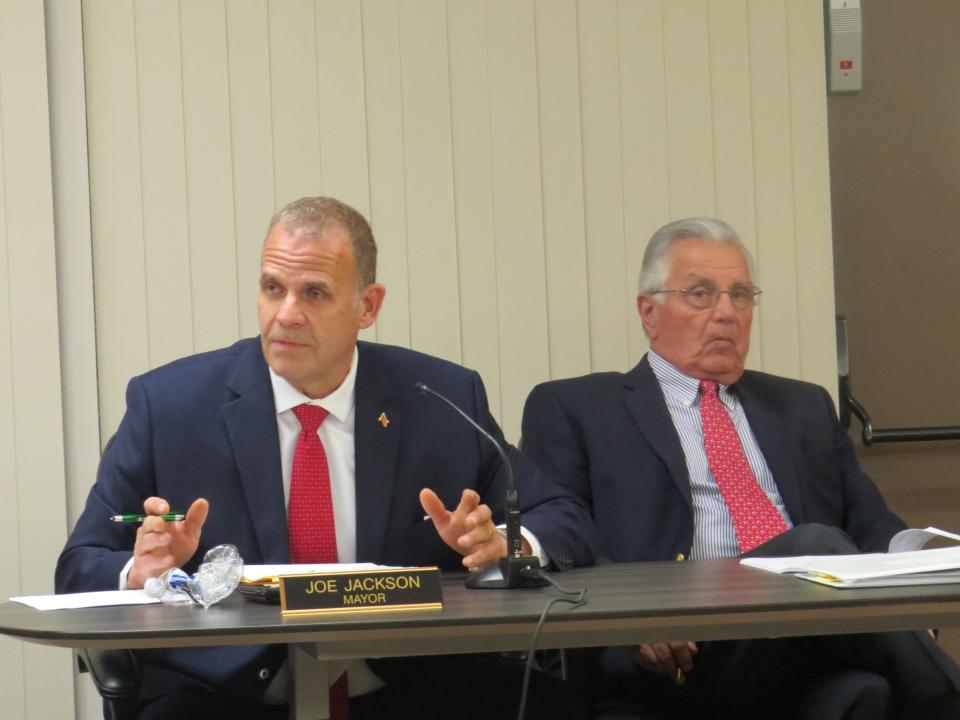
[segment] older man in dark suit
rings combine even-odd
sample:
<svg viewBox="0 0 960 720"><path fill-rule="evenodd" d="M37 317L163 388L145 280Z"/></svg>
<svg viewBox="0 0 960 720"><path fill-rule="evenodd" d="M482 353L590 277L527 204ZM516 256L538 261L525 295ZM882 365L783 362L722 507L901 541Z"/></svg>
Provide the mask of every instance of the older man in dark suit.
<svg viewBox="0 0 960 720"><path fill-rule="evenodd" d="M58 592L141 586L175 565L193 571L207 548L220 543L236 544L246 563L351 562L479 568L506 553L505 541L494 525L506 487L506 472L494 448L473 429L414 387L421 380L452 399L503 443L503 438L489 411L480 376L457 365L401 348L357 342L358 331L374 324L386 289L375 281L376 246L369 225L355 210L330 198L303 198L275 215L263 247L258 307L261 335L227 348L183 359L131 380L127 393L127 412L105 455L84 511L60 558L55 579ZM516 713L520 677L515 669L493 658L453 657L352 664L339 694L350 693L353 717L504 717ZM275 679L286 654L282 646L245 646L143 652L142 717L260 717L271 713L269 702L285 699ZM526 551L544 551L558 569L593 561L588 516L579 501L544 478L514 450L510 450L527 509L524 522ZM579 718L576 704L564 701L564 689L539 676L533 702L545 716L558 712ZM142 508L150 515L139 528L108 522L109 516ZM163 521L162 514L187 507L183 521Z"/></svg>
<svg viewBox="0 0 960 720"><path fill-rule="evenodd" d="M637 307L650 343L650 352L628 373L604 373L546 383L534 389L527 402L522 426L526 455L590 506L603 557L616 562L734 557L749 553L772 555L885 551L890 538L905 525L887 507L872 481L861 470L826 391L811 384L744 370L756 296L750 255L730 226L713 218L692 218L669 224L654 234L643 258ZM682 717L882 718L895 711L901 718L960 718L957 667L925 631L852 637L700 643L691 640L604 650L595 668L608 693L665 706Z"/></svg>

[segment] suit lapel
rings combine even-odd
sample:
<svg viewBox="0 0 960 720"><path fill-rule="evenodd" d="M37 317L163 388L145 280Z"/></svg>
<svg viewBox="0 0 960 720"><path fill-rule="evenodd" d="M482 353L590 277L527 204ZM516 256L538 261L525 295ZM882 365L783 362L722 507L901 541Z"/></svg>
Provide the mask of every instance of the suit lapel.
<svg viewBox="0 0 960 720"><path fill-rule="evenodd" d="M243 351L227 383L238 397L222 406L222 414L233 449L247 505L264 562L269 563L289 562L288 530L283 489L278 432L274 399L268 371L257 341L253 340Z"/></svg>
<svg viewBox="0 0 960 720"><path fill-rule="evenodd" d="M396 474L396 464L400 433L404 426L396 395L398 389L389 366L378 358L374 348L362 341L358 346L359 357L355 390L355 488L356 494L357 560L363 562L380 562L383 555L383 544L388 524Z"/></svg>
<svg viewBox="0 0 960 720"><path fill-rule="evenodd" d="M679 491L692 512L692 501L689 476L682 448L660 387L645 355L638 365L624 377L624 399L643 436L666 465Z"/></svg>
<svg viewBox="0 0 960 720"><path fill-rule="evenodd" d="M803 522L801 497L798 478L787 431L779 415L764 397L757 393L747 374L735 386L749 423L765 460L772 474L791 520L795 525Z"/></svg>

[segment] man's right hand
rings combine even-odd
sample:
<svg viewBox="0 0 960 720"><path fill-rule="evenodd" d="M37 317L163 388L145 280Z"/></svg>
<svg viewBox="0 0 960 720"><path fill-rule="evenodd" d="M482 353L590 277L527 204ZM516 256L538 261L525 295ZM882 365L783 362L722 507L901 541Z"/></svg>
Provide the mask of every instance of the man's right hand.
<svg viewBox="0 0 960 720"><path fill-rule="evenodd" d="M667 677L678 683L683 683L684 674L690 672L693 668L693 656L699 652L696 643L689 641L649 644L643 644L638 646L635 653L635 659L638 665L647 670ZM684 672L678 674L678 668Z"/></svg>
<svg viewBox="0 0 960 720"><path fill-rule="evenodd" d="M144 513L151 516L145 519L138 530L133 553L133 563L127 575L127 588L132 589L141 589L148 578L158 576L170 568L181 567L192 557L198 548L202 527L209 511L209 502L202 498L195 500L187 511L184 521L164 521L160 516L170 512L169 504L164 498L150 497L144 503Z"/></svg>

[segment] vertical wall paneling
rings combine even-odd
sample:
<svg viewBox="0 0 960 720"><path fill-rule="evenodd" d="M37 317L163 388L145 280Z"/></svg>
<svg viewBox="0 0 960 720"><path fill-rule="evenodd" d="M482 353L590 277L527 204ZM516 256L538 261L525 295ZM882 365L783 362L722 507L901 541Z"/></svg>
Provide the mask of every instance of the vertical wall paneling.
<svg viewBox="0 0 960 720"><path fill-rule="evenodd" d="M638 275L646 242L655 230L670 220L669 169L667 146L666 105L662 9L660 0L619 0L617 25L620 75L621 149L625 251L624 257L626 310L628 316L629 358L627 365L632 367L647 349L648 343L635 308Z"/></svg>
<svg viewBox="0 0 960 720"><path fill-rule="evenodd" d="M751 120L753 129L757 248L759 284L764 290L759 320L764 370L796 378L799 372L798 303L794 224L792 161L792 129L790 113L790 93L785 2L781 0L750 0L748 7L752 110Z"/></svg>
<svg viewBox="0 0 960 720"><path fill-rule="evenodd" d="M0 467L4 472L0 493L5 515L0 557L4 570L0 580L2 596L52 592L52 569L66 536L66 507L56 269L44 15L43 3L19 1L0 3L0 319ZM0 657L0 688L4 701L4 714L34 719L64 716L63 708L73 707L71 651L3 639Z"/></svg>
<svg viewBox="0 0 960 720"><path fill-rule="evenodd" d="M322 178L325 193L343 200L368 217L370 208L365 116L363 48L360 6L353 0L319 0L316 11L317 89L320 123L321 155L323 159Z"/></svg>
<svg viewBox="0 0 960 720"><path fill-rule="evenodd" d="M669 162L670 211L673 218L695 215L714 215L716 202L710 76L709 35L707 25L707 4L702 0L671 0L663 3L664 56Z"/></svg>
<svg viewBox="0 0 960 720"><path fill-rule="evenodd" d="M377 341L404 346L410 346L410 311L409 270L406 224L406 198L401 76L399 38L399 13L396 1L364 0L361 6L362 14L364 77L368 171L370 186L370 219L378 242L378 278L387 288L386 300L375 327Z"/></svg>
<svg viewBox="0 0 960 720"><path fill-rule="evenodd" d="M715 182L716 214L736 228L747 247L756 256L755 208L752 129L749 114L743 111L751 105L748 25L745 0L732 0L731 2L711 3L708 8L711 95L713 135L713 165ZM757 309L751 335L751 350L746 364L752 368L762 368L762 348L759 339L759 313Z"/></svg>
<svg viewBox="0 0 960 720"><path fill-rule="evenodd" d="M510 438L519 435L519 420L526 396L535 384L549 375L549 366L541 188L541 168L534 16L532 1L496 0L487 4L487 43L490 80L490 113L498 310L500 341L500 380L503 427Z"/></svg>
<svg viewBox="0 0 960 720"><path fill-rule="evenodd" d="M144 248L141 191L140 135L134 12L133 3L118 3L113 0L87 0L83 5L84 63L87 92L87 109L94 267L101 428L103 438L109 438L117 428L125 406L124 393L127 379L149 368L149 328L147 308L145 252Z"/></svg>
<svg viewBox="0 0 960 720"><path fill-rule="evenodd" d="M156 366L193 352L194 346L192 275L188 225L188 201L181 58L180 11L177 3L157 3L150 0L136 0L134 7L140 155L141 162L143 251L145 266L150 269L144 275L149 343L149 365Z"/></svg>
<svg viewBox="0 0 960 720"><path fill-rule="evenodd" d="M460 299L460 320L463 364L478 371L484 380L492 414L500 419L500 347L493 188L491 160L492 146L490 123L490 89L487 70L486 13L484 4L454 2L447 5L450 65L451 119L453 150L454 192Z"/></svg>
<svg viewBox="0 0 960 720"><path fill-rule="evenodd" d="M298 197L323 194L319 120L315 11L313 0L269 0L268 26L269 30L271 97L276 205L277 209Z"/></svg>
<svg viewBox="0 0 960 720"><path fill-rule="evenodd" d="M66 530L70 529L81 511L98 466L100 443L90 218L85 89L83 66L83 33L80 1L46 0L46 44L52 174L61 367L66 504ZM102 717L102 703L88 676L79 674L74 667L73 707L77 720L91 720Z"/></svg>
<svg viewBox="0 0 960 720"><path fill-rule="evenodd" d="M826 380L836 376L836 366L835 339L833 323L836 314L833 287L833 245L815 240L830 237L831 229L827 127L823 119L827 113L825 79L818 66L823 57L818 54L817 39L823 37L823 15L814 4L787 3L788 50L792 141L793 198L796 248L798 324L799 328L799 377L824 384L836 396L836 384Z"/></svg>
<svg viewBox="0 0 960 720"><path fill-rule="evenodd" d="M535 11L543 215L550 377L567 377L588 373L591 366L589 309L586 247L584 237L585 226L583 160L580 98L577 11L576 0L536 0Z"/></svg>
<svg viewBox="0 0 960 720"><path fill-rule="evenodd" d="M617 5L615 0L580 1L578 7L581 109L582 114L584 199L586 230L591 358L592 370L624 369L629 360L627 347L629 327L634 318L625 279L624 262L623 194L620 150L621 134L619 87L620 72L617 42Z"/></svg>
<svg viewBox="0 0 960 720"><path fill-rule="evenodd" d="M763 298L754 326L751 366L832 385L834 359L822 66L819 0L486 0L470 3L439 0L203 0L186 4L85 0L84 9L92 214L102 419L105 437L117 426L128 377L183 352L225 344L257 330L253 293L265 221L278 206L307 193L338 195L369 215L380 245L379 278L389 289L381 319L365 336L439 355L481 370L507 435L514 435L529 386L549 378L632 366L647 347L633 302L642 249L654 228L683 214L717 214L733 222L756 253Z"/></svg>
<svg viewBox="0 0 960 720"><path fill-rule="evenodd" d="M269 220L277 208L277 199L274 187L274 159L272 131L271 80L268 11L266 0L234 0L226 4L227 47L229 73L230 122L233 176L232 181L236 251L237 303L241 338L253 336L259 332L256 309L260 251Z"/></svg>
<svg viewBox="0 0 960 720"><path fill-rule="evenodd" d="M451 124L446 13L443 0L407 1L399 2L399 25L405 183L411 341L414 348L457 362L461 360L458 264L455 235Z"/></svg>
<svg viewBox="0 0 960 720"><path fill-rule="evenodd" d="M200 351L221 347L235 341L239 335L239 321L237 300L237 264L233 199L233 180L225 8L222 0L196 0L181 4L180 19L187 184L189 189L188 209L193 311L194 349Z"/></svg>

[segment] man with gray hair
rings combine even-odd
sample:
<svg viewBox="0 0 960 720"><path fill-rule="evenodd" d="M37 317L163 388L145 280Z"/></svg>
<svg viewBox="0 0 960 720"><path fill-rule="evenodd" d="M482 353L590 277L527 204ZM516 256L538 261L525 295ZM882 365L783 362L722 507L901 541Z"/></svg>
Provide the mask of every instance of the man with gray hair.
<svg viewBox="0 0 960 720"><path fill-rule="evenodd" d="M507 445L489 410L482 381L476 372L408 349L358 341L358 332L374 324L386 291L375 279L376 245L368 223L356 210L334 199L321 197L296 200L272 218L262 249L258 298L260 337L241 340L229 347L185 358L130 380L126 413L104 456L85 508L60 557L55 578L58 593L138 587L174 566L193 572L207 549L222 543L234 544L247 564L366 562L397 566L436 565L446 570L479 568L506 554L506 542L494 523L501 520L509 470L490 443L415 386L424 381L461 407L503 445ZM516 715L523 668L494 656L466 656L358 661L331 688L331 717L503 718ZM138 653L143 673L138 709L140 718L203 717L257 718L286 716L282 645L154 649ZM508 447L524 507L525 552L546 554L558 569L593 562L592 542L584 534L590 520L578 501L539 474L515 449ZM538 672L531 687L530 706L536 717L581 718L577 704L559 681ZM140 527L108 521L111 515L142 512L147 516ZM181 518L163 516L185 510Z"/></svg>
<svg viewBox="0 0 960 720"><path fill-rule="evenodd" d="M715 218L696 217L670 223L653 234L643 259L636 305L651 346L646 356L628 373L607 372L542 384L533 390L525 407L522 430L525 454L590 507L601 555L614 563L737 557L747 554L775 555L882 552L904 523L888 509L872 481L862 472L827 391L812 384L744 370L754 306L758 297L750 255L731 226ZM662 706L681 717L850 719L960 717L960 679L957 667L925 631L851 636L697 643L695 639L625 648L606 648L593 659L594 687L603 688L600 696Z"/></svg>

